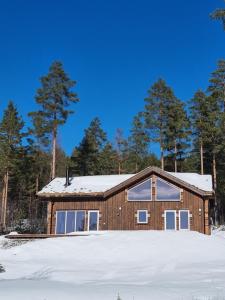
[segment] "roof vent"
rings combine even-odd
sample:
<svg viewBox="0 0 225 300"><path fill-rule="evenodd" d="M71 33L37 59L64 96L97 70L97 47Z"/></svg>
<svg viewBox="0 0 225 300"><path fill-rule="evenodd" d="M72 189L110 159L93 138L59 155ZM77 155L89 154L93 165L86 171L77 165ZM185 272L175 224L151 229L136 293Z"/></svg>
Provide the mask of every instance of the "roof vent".
<svg viewBox="0 0 225 300"><path fill-rule="evenodd" d="M68 187L71 183L70 184L69 173L69 167L66 167L66 179L65 186Z"/></svg>

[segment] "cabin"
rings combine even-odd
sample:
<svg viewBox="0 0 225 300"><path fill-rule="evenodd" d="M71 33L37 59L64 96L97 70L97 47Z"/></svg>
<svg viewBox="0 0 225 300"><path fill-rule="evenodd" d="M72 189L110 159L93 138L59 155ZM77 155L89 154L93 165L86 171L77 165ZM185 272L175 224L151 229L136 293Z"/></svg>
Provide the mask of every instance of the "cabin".
<svg viewBox="0 0 225 300"><path fill-rule="evenodd" d="M67 234L72 232L105 230L191 230L206 234L210 234L210 222L213 209L214 195L211 175L200 175L196 173L178 173L168 172L156 167L149 167L136 174L110 175L84 176L79 177L55 178L37 194L41 200L48 202L47 217L47 234Z"/></svg>

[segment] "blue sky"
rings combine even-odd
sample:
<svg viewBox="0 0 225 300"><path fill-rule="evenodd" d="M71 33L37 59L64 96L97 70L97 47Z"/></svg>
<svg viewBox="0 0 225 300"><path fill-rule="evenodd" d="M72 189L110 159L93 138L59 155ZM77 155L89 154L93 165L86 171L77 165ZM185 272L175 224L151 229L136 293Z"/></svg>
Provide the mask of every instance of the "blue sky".
<svg viewBox="0 0 225 300"><path fill-rule="evenodd" d="M0 111L6 108L9 99L13 100L28 125L29 121L27 113L36 109L34 98L36 89L40 86L39 79L42 75L46 74L51 63L55 60L59 60L63 62L65 70L77 83L75 90L79 95L80 103L73 106L76 112L60 130L58 141L69 155L74 146L78 144L83 135L83 131L95 116L100 116L103 128L107 131L109 139L114 140L116 128L123 128L125 135L129 133L133 116L142 109L147 90L159 77L163 77L174 90L177 96L184 101L191 98L197 88L206 89L211 72L216 68L216 63L219 59L224 58L225 48L225 34L220 23L210 19L209 14L218 7L224 7L224 2L220 0L191 0L187 1L175 0L128 0L78 0L48 0L42 1L18 0L1 0L0 6Z"/></svg>

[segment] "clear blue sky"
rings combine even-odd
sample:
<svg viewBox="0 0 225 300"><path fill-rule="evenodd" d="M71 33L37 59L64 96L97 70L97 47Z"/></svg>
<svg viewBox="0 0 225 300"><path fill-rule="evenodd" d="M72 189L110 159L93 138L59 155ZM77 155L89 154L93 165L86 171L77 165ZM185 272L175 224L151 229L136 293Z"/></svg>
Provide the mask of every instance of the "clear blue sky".
<svg viewBox="0 0 225 300"><path fill-rule="evenodd" d="M209 14L218 7L224 7L224 2L220 0L191 0L187 1L177 0L78 0L47 0L43 1L25 0L1 0L0 8L0 110L4 110L9 99L14 100L20 113L28 124L27 112L36 109L34 98L36 89L40 86L38 78L47 73L50 64L55 60L61 60L64 64L65 69L77 83L76 90L80 99L80 103L75 105L76 114L70 117L69 122L60 130L59 142L69 155L83 135L83 131L95 116L99 116L110 139L114 138L116 128L123 128L128 135L133 116L143 108L146 91L155 80L162 77L172 86L177 96L185 101L191 98L197 88L206 89L211 71L215 70L218 59L224 58L225 48L225 34L220 23L210 19Z"/></svg>

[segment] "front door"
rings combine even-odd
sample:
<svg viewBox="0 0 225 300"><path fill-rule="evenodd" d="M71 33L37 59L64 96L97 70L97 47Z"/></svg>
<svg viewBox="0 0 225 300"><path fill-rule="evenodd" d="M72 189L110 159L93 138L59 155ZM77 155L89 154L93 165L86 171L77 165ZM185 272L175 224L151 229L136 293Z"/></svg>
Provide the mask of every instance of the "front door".
<svg viewBox="0 0 225 300"><path fill-rule="evenodd" d="M172 210L166 210L164 214L165 222L164 226L165 230L176 230L176 211Z"/></svg>
<svg viewBox="0 0 225 300"><path fill-rule="evenodd" d="M91 231L97 231L99 227L99 211L88 211L88 230Z"/></svg>

